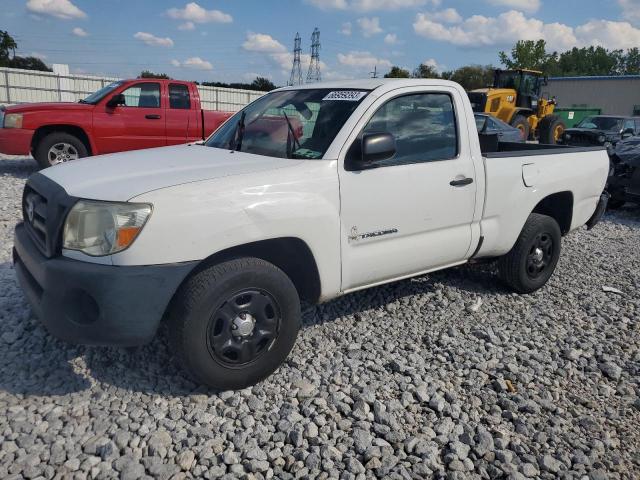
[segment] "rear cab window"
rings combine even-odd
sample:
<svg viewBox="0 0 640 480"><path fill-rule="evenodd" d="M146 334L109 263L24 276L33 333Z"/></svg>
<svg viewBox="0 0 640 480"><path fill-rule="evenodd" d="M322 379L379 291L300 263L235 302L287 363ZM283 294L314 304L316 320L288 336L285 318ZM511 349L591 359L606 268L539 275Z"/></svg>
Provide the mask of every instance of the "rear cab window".
<svg viewBox="0 0 640 480"><path fill-rule="evenodd" d="M191 102L189 89L187 85L181 84L169 84L169 107L172 109L191 109Z"/></svg>

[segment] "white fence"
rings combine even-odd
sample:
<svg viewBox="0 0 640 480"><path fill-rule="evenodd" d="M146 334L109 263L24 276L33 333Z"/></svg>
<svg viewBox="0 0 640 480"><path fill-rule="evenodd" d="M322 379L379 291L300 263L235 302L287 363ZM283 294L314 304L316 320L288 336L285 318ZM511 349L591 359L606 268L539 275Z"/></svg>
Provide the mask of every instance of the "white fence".
<svg viewBox="0 0 640 480"><path fill-rule="evenodd" d="M106 77L75 75L60 75L55 73L7 68L0 68L0 105L41 102L78 101L106 85L119 79L112 77ZM216 87L198 86L203 108L208 110L237 111L266 92Z"/></svg>

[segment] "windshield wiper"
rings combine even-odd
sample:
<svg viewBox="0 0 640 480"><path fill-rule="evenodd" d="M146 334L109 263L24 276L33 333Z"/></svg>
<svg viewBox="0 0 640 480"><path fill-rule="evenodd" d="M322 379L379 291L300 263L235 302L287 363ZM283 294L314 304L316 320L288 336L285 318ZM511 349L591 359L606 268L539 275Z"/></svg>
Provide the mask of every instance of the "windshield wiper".
<svg viewBox="0 0 640 480"><path fill-rule="evenodd" d="M282 111L288 126L288 131L286 148L286 152L287 158L292 158L293 154L291 138L293 139L293 146L297 145L296 150L302 148L296 136L292 125L283 107Z"/></svg>
<svg viewBox="0 0 640 480"><path fill-rule="evenodd" d="M243 111L240 118L233 136L235 143L234 145L231 145L231 151L241 151L242 142L245 130L245 121L246 113L247 112Z"/></svg>

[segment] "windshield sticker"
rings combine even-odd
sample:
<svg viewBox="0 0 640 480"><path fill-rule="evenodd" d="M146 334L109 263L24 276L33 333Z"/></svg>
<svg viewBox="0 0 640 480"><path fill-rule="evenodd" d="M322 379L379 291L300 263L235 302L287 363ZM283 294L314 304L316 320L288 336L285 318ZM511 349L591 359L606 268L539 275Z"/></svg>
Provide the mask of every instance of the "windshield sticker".
<svg viewBox="0 0 640 480"><path fill-rule="evenodd" d="M360 100L367 95L367 92L361 91L333 91L326 95L321 101L351 101L356 102Z"/></svg>

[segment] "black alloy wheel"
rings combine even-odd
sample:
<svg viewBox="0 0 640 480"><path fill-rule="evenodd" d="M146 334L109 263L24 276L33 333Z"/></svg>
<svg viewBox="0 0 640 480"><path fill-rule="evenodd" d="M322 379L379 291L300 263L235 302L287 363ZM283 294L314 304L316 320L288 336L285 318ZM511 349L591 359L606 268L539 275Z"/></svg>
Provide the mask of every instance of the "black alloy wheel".
<svg viewBox="0 0 640 480"><path fill-rule="evenodd" d="M549 233L541 232L535 238L529 252L526 262L527 275L532 279L536 279L540 277L551 264L553 258L554 248L554 244L552 236Z"/></svg>
<svg viewBox="0 0 640 480"><path fill-rule="evenodd" d="M230 368L244 366L258 360L263 353L268 350L278 336L281 319L281 310L275 298L266 291L254 289L245 289L234 294L219 307L209 321L208 335L209 349L215 360Z"/></svg>

